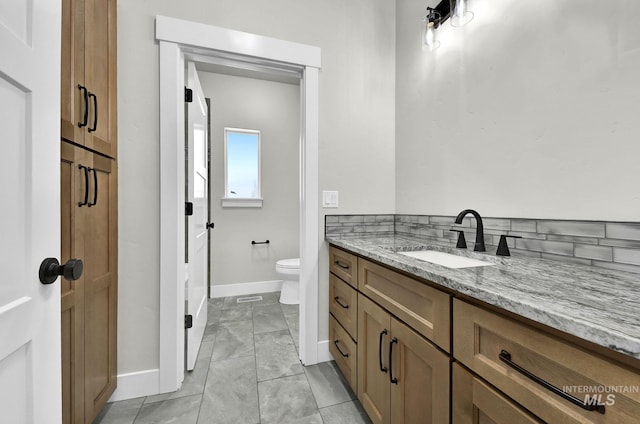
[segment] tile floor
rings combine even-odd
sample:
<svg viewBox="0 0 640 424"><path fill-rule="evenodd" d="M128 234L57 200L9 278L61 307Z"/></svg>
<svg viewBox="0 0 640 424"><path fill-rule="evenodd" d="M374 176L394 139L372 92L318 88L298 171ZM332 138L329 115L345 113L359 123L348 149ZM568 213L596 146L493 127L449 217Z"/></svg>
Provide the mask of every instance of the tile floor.
<svg viewBox="0 0 640 424"><path fill-rule="evenodd" d="M369 419L333 362L304 367L300 363L297 352L298 338L298 305L282 305L278 302L279 292L259 294L263 300L247 303L237 303L238 297L211 299L209 303L208 324L194 371L186 373L182 388L176 392L111 403L99 415L94 424L148 424L152 423L191 424L265 424L304 423L347 424L370 423Z"/></svg>

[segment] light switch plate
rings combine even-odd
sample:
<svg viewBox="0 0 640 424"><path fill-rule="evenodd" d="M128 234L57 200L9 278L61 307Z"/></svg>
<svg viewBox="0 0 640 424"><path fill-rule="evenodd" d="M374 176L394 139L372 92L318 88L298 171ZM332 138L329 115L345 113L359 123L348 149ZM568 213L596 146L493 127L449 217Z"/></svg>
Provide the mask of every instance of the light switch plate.
<svg viewBox="0 0 640 424"><path fill-rule="evenodd" d="M323 191L323 200L322 204L323 208L338 208L339 204L339 192L337 191Z"/></svg>

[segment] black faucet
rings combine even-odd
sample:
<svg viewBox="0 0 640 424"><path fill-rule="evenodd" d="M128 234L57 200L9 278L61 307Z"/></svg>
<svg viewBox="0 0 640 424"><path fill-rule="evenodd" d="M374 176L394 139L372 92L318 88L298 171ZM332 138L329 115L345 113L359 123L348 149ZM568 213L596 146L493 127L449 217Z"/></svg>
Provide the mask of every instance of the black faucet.
<svg viewBox="0 0 640 424"><path fill-rule="evenodd" d="M477 224L476 238L475 242L474 251L482 252L486 251L485 247L483 229L483 224L482 219L478 212L470 209L466 209L459 213L455 220L455 224L461 224L464 216L470 213L475 217Z"/></svg>

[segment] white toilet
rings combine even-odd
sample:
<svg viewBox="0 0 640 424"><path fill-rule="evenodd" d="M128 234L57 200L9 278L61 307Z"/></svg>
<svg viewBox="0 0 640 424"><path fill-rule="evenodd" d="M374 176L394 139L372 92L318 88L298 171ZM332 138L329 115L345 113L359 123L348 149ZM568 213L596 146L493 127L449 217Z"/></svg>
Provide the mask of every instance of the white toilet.
<svg viewBox="0 0 640 424"><path fill-rule="evenodd" d="M283 282L280 299L278 300L283 304L299 304L299 282L300 262L300 258L293 258L289 259L285 259L277 261L276 266L276 272L281 275Z"/></svg>

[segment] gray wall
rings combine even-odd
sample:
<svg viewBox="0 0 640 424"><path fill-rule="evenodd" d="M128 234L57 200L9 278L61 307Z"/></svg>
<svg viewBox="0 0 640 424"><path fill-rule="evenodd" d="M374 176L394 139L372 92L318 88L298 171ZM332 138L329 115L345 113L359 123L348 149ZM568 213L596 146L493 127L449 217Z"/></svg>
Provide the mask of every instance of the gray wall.
<svg viewBox="0 0 640 424"><path fill-rule="evenodd" d="M640 220L640 191L638 187L638 167L640 127L638 123L640 51L640 1L614 0L604 4L593 0L541 2L534 0L498 0L469 2L475 9L475 18L464 28L452 28L447 21L442 28L440 49L433 52L421 52L419 19L424 13L425 3L421 0L397 0L396 123L396 212L410 214L453 215L468 207L477 209L482 215L500 217L633 221Z"/></svg>
<svg viewBox="0 0 640 424"><path fill-rule="evenodd" d="M157 14L195 21L317 46L322 49L322 67L319 78L319 190L339 190L341 208L327 210L331 213L393 213L395 198L395 162L394 158L395 112L395 2L388 0L277 0L268 2L256 0L195 0L187 3L170 0L143 1L135 0L118 0L119 206L119 294L118 373L129 373L158 368L159 364L159 148L159 90L158 47L154 37L154 19ZM321 240L319 264L319 337L325 340L328 335L328 260L325 245ZM318 233L323 241L325 211L321 209Z"/></svg>
<svg viewBox="0 0 640 424"><path fill-rule="evenodd" d="M275 82L204 72L198 72L205 97L211 98L212 190L211 206L216 227L212 235L212 285L276 280L280 279L275 271L275 263L278 259L299 257L299 151L300 93L299 86ZM224 194L224 127L261 130L261 168L263 208L221 208L221 199ZM251 245L252 240L261 241L270 240L270 245Z"/></svg>

